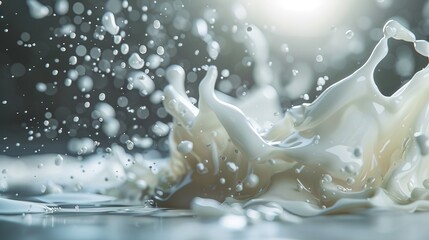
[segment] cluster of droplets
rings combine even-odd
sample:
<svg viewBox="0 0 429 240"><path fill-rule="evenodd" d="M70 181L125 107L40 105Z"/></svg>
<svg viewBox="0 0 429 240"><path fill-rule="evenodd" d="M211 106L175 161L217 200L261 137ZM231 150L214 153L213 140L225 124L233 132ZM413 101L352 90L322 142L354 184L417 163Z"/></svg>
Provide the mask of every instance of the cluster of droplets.
<svg viewBox="0 0 429 240"><path fill-rule="evenodd" d="M120 141L131 151L135 145L144 148L150 148L153 144L152 136L163 137L167 135L169 130L165 123L158 121L151 127L142 131L142 126L136 121L157 118L166 118L168 114L160 107L148 107L147 104L153 105L160 104L162 97L162 92L158 90L162 83L155 84L154 78L162 78L164 71L164 61L168 62L177 50L178 45L182 46L181 40L187 35L183 34L170 37L167 33L163 23L166 17L174 16L172 10L184 8L182 4L159 4L155 2L150 5L143 5L138 8L125 1L108 1L105 6L96 6L80 2L70 3L66 0L56 1L54 9L35 0L28 0L27 5L31 16L35 19L54 17L59 17L59 26L53 30L53 34L48 40L56 43L56 49L62 53L60 57L50 60L43 66L50 71L53 79L63 79L63 84L59 81L38 82L35 87L38 92L51 96L67 91L62 88L76 88L82 93L72 96L71 100L77 104L68 110L58 120L58 109L47 111L40 130L28 130L28 140L31 141L44 135L50 139L56 139L60 135L64 133L72 137L78 137L81 129L92 128L96 131L88 136L95 139L100 132L104 135L111 138L120 136ZM130 106L131 101L125 91L137 90L140 97L149 97L145 105ZM136 15L141 16L139 20L144 23L153 22L147 25L146 32L137 34L126 31L139 25L128 27L132 20L137 22ZM26 47L36 47L36 42L30 42L32 35L28 32L23 32L16 45ZM20 77L30 70L18 62L11 66L12 77ZM108 86L111 79L115 88L123 92L123 96L117 96L115 101L111 101ZM134 126L127 127L125 123L129 117L122 116L118 119L118 108L122 112L133 116ZM77 151L69 145L69 150L74 153L86 154L93 151ZM99 13L105 7L106 9L101 17L94 17L93 13ZM142 133L129 136L126 132L134 131ZM126 42L127 38L138 40ZM86 118L90 112L91 119ZM30 122L37 120L31 117ZM3 104L8 103L4 99Z"/></svg>
<svg viewBox="0 0 429 240"><path fill-rule="evenodd" d="M165 84L166 67L176 61L187 70L186 81L193 84L207 68L207 64L219 58L221 47L219 40L225 41L224 37L217 36L214 32L232 33L235 41L241 43L251 40L246 33L256 31L244 21L232 26L217 24L219 13L215 8L205 8L199 17L194 20L190 18L188 10L180 1L161 3L155 1L147 4L140 3L134 4L127 1L111 0L102 5L62 0L56 1L54 5L45 5L37 0L28 0L27 4L30 16L36 20L47 18L58 20L58 26L52 26L51 35L47 39L51 46L50 52L58 51L54 58L40 58L46 71L50 72L51 78L35 83L35 90L49 99L68 99L69 103L64 106L45 108L44 120L32 116L24 126L30 133L27 140L43 137L53 140L63 137L83 140L87 137L93 139L93 145L97 148L106 136L111 140L117 138L123 146L130 150L136 147L146 149L161 149L169 130L167 113L161 103L163 96L161 89ZM251 83L243 81L240 76L225 68L221 73L219 89L225 93L242 97L246 96ZM33 32L29 30L21 33L16 45L28 48L38 47L38 42L32 39ZM18 78L30 73L33 69L15 62L10 68L13 77ZM252 57L258 58L250 47L241 54L250 54L239 61L240 68L251 68ZM179 51L192 52L198 58L195 63L178 55ZM187 39L204 43L206 49L201 49L185 44ZM78 151L68 148L73 153L89 154L94 151ZM142 26L146 28L142 31L135 31ZM186 93L197 94L193 90Z"/></svg>

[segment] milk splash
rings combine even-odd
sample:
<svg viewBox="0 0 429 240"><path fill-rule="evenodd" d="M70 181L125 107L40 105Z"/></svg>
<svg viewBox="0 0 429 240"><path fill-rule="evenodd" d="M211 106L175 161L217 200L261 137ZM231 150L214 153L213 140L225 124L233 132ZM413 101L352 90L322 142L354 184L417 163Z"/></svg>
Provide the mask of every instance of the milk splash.
<svg viewBox="0 0 429 240"><path fill-rule="evenodd" d="M244 99L235 100L214 90L218 70L213 66L207 67L207 73L199 87L200 97L197 108L188 97L184 87L185 71L179 66L174 65L167 68L166 77L170 84L164 90L163 105L174 119L170 136L170 159L167 166L156 168L147 164L139 154L132 156L118 146L114 146L106 152L93 154L83 161L70 157L58 155L30 156L28 160L2 157L1 162L4 170L0 185L5 192L23 188L34 194L81 190L123 197L133 196L140 199L152 194L159 204L175 207L189 205L189 200L196 196L209 198L195 198L190 206L199 215L245 214L243 208L274 217L285 211L302 216L310 216L328 213L351 212L361 208L398 209L409 211L429 210L429 169L427 156L429 145L427 140L429 116L429 97L427 93L427 67L415 74L411 80L390 97L383 96L375 85L373 76L375 68L388 52L387 42L391 38L413 43L417 52L427 57L429 53L429 44L425 41L416 40L413 34L395 21L389 21L384 28L384 36L376 46L369 60L353 74L330 87L311 104L305 104L291 108L282 116L275 116L279 108L277 93L273 87L262 83ZM29 212L51 211L45 205L0 198L3 213L24 211ZM118 33L109 16L103 16L112 27L111 34ZM35 180L29 173L38 168L43 170ZM184 192L188 197L180 202L180 192ZM162 161L153 160L160 166Z"/></svg>
<svg viewBox="0 0 429 240"><path fill-rule="evenodd" d="M326 213L353 211L360 208L388 208L409 210L427 210L429 206L427 143L429 104L427 92L428 67L416 73L410 81L390 97L383 96L375 85L373 75L376 67L389 51L387 41L391 38L413 43L417 52L427 57L429 44L425 41L416 40L414 34L395 21L389 21L384 28L384 36L376 46L369 60L353 74L330 87L313 104L305 104L289 109L281 120L273 123L270 128L261 128L258 122L246 117L246 112L235 105L223 100L214 89L217 73L216 67L210 66L199 88L200 96L198 108L194 107L183 92L183 80L178 79L165 89L165 107L174 118L174 125L170 140L172 150L170 165L166 173L172 183L195 170L201 177L195 177L194 181L202 181L212 189L227 189L216 195L224 193L232 197L226 202L233 202L239 199L245 208L273 202L296 215L308 216ZM191 152L184 152L174 148L183 141L192 141L194 145ZM197 209L206 204L199 198L192 206ZM250 111L258 112L268 102L256 106ZM276 99L275 92L269 92L270 100Z"/></svg>

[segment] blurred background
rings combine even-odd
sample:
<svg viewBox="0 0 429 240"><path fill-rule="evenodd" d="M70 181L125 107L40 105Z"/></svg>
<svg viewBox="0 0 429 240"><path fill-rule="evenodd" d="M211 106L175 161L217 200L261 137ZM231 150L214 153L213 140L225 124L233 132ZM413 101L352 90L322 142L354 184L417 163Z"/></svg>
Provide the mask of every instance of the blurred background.
<svg viewBox="0 0 429 240"><path fill-rule="evenodd" d="M245 98L254 85L271 84L277 89L283 109L305 102L311 102L330 85L349 75L363 64L382 35L383 25L390 19L395 19L415 33L417 39L427 39L429 32L429 1L371 0L350 1L338 0L234 0L208 1L176 0L164 1L132 0L82 1L60 0L38 0L14 1L2 0L0 7L0 154L13 156L49 152L83 155L94 151L90 149L82 150L76 139L84 140L82 145L108 147L115 142L131 151L144 151L163 156L168 153L166 124L172 120L162 106L162 89L168 83L165 79L166 69L173 64L182 66L186 74L186 89L189 97L198 99L197 87L208 65L217 65L220 75L217 84L217 90L236 98ZM408 80L417 71L427 65L427 59L416 55L412 45L391 41L389 55L380 64L375 74L376 82L383 94L390 95ZM114 14L113 32L116 24L120 30L113 34L109 30L109 23L103 23L106 11ZM137 76L146 81L147 85L139 86L133 81Z"/></svg>

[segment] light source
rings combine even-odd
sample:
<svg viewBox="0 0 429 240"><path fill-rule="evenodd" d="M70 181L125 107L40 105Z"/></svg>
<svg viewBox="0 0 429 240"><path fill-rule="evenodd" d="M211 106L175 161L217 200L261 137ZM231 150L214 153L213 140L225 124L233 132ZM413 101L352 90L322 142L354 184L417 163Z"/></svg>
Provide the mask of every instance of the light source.
<svg viewBox="0 0 429 240"><path fill-rule="evenodd" d="M339 23L343 24L346 19L347 14L352 10L355 2L351 1L337 0L269 0L265 1L245 0L240 0L240 1L246 9L248 14L249 20L256 22L256 25L261 25L274 26L278 32L287 35L304 36L302 37L320 36L321 34L329 32L331 26Z"/></svg>

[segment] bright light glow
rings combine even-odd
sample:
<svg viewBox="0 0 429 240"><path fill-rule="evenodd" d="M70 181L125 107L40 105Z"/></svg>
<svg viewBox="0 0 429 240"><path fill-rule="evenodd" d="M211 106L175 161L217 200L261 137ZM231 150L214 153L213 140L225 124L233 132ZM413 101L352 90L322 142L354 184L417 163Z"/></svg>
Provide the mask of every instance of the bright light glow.
<svg viewBox="0 0 429 240"><path fill-rule="evenodd" d="M294 11L303 13L304 12L310 12L316 10L322 5L324 1L318 0L272 0L272 4L270 1L266 1L267 4L271 4L276 5L286 11Z"/></svg>
<svg viewBox="0 0 429 240"><path fill-rule="evenodd" d="M254 25L265 26L275 26L278 31L288 35L303 36L307 37L316 36L329 32L331 26L339 24L344 24L344 20L352 20L346 18L354 8L358 1L330 0L269 0L263 1L257 0L239 0L247 11L248 18L257 23Z"/></svg>

